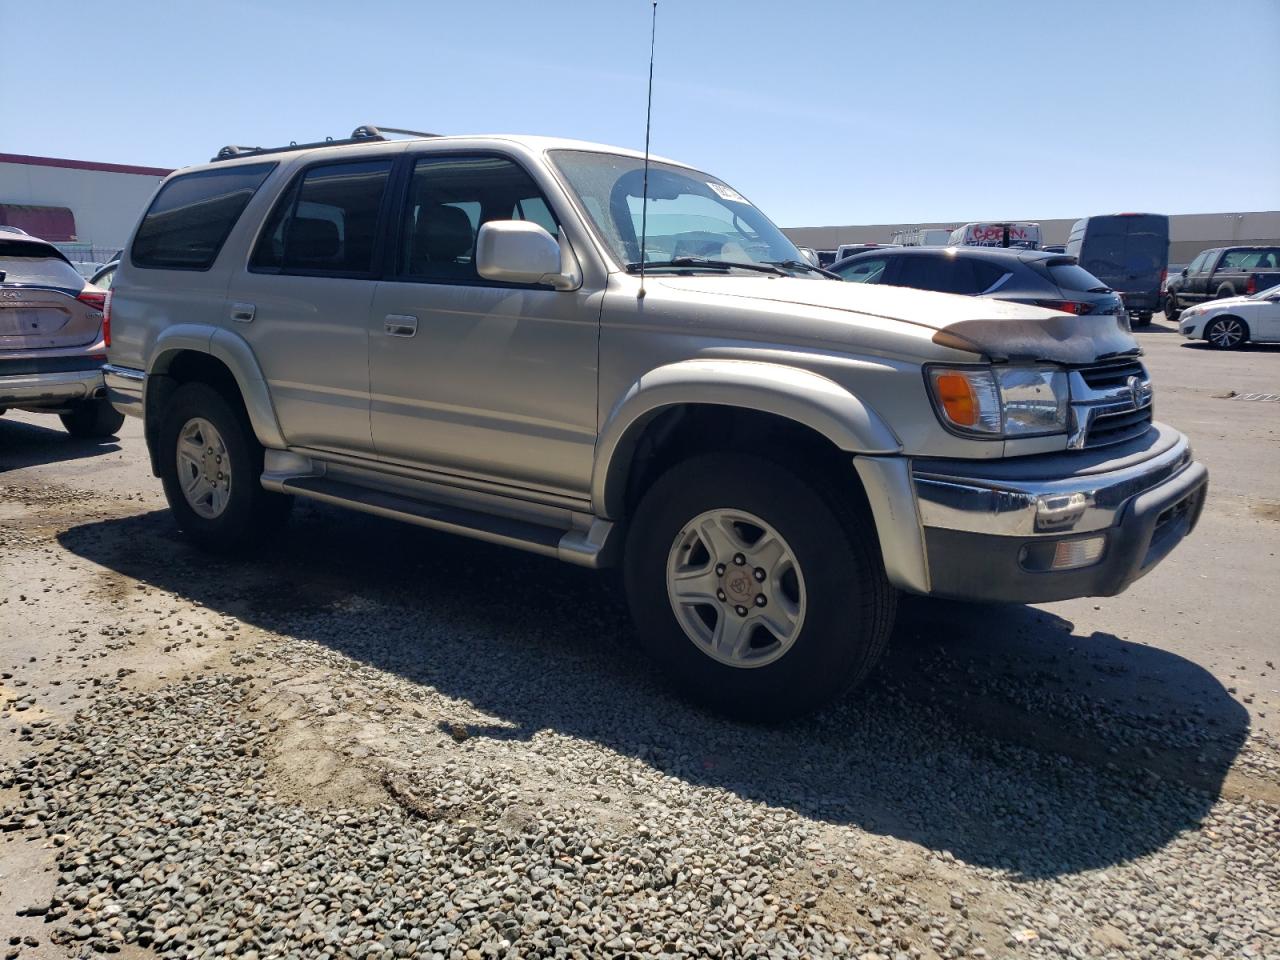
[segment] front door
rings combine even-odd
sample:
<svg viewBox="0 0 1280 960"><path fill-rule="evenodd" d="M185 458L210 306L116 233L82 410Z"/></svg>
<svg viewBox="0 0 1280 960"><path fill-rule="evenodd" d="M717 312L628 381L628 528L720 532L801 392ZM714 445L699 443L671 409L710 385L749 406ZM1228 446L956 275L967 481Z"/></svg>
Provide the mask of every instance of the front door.
<svg viewBox="0 0 1280 960"><path fill-rule="evenodd" d="M324 163L304 170L278 201L252 253L249 268L231 281L229 310L237 332L250 343L267 381L280 426L289 445L365 455L373 454L369 415L368 318L376 284L374 278L392 158Z"/></svg>
<svg viewBox="0 0 1280 960"><path fill-rule="evenodd" d="M374 294L369 329L372 434L377 454L389 461L561 495L585 498L589 492L595 440L600 294L493 282L479 277L474 265L475 239L480 225L491 220L531 219L558 235L558 220L530 175L514 159L493 154L435 154L420 155L412 165L401 210L395 257Z"/></svg>

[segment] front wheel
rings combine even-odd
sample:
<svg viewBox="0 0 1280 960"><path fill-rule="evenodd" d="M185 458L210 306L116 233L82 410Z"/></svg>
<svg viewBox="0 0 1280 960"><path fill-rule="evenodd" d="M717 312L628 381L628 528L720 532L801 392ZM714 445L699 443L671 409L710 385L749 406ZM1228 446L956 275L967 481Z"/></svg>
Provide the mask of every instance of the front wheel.
<svg viewBox="0 0 1280 960"><path fill-rule="evenodd" d="M103 439L117 434L124 422L124 415L115 410L108 400L102 399L80 401L68 412L60 415L60 419L66 431L74 437L85 439Z"/></svg>
<svg viewBox="0 0 1280 960"><path fill-rule="evenodd" d="M1152 312L1146 311L1136 313L1136 319L1137 325L1143 327L1148 326L1151 324L1153 316Z"/></svg>
<svg viewBox="0 0 1280 960"><path fill-rule="evenodd" d="M1181 312L1178 306L1177 298L1174 294L1170 293L1166 295L1163 311L1167 320L1174 323L1178 318Z"/></svg>
<svg viewBox="0 0 1280 960"><path fill-rule="evenodd" d="M827 493L770 461L741 454L715 453L685 461L664 474L644 496L633 518L624 561L627 598L641 638L670 681L690 697L733 716L756 721L780 721L814 710L866 678L884 651L892 626L897 595L886 579L872 520L840 495Z"/></svg>
<svg viewBox="0 0 1280 960"><path fill-rule="evenodd" d="M196 382L182 385L170 400L157 438L160 475L169 506L180 528L203 547L222 551L237 550L268 536L288 515L293 498L265 490L260 484L264 454L242 409L233 406L221 393L206 384Z"/></svg>
<svg viewBox="0 0 1280 960"><path fill-rule="evenodd" d="M1248 338L1248 330L1243 321L1235 317L1225 316L1214 319L1209 323L1205 330L1205 338L1211 347L1222 350L1239 348Z"/></svg>

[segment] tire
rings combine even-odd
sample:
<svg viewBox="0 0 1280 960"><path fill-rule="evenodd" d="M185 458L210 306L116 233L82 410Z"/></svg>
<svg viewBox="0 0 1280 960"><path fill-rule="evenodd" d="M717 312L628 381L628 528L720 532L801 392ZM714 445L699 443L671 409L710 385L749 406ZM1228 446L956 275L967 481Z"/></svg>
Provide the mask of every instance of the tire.
<svg viewBox="0 0 1280 960"><path fill-rule="evenodd" d="M644 495L631 522L623 564L628 604L643 643L669 681L690 698L736 718L760 722L780 722L814 710L866 679L881 656L890 637L897 597L885 574L873 521L844 496L830 493L771 461L742 454L710 453L682 462L660 477ZM688 581L693 589L710 591L695 604L679 604L667 587L676 570L705 570ZM735 624L746 625L744 647L734 654L709 652L723 623L733 635ZM709 523L721 533L731 528L730 548L712 553L701 530ZM789 641L764 626L765 618L796 625ZM792 570L783 559L764 572L765 553L781 551L791 558ZM751 554L772 535L774 548ZM715 524L730 516L741 523Z"/></svg>
<svg viewBox="0 0 1280 960"><path fill-rule="evenodd" d="M1215 299L1223 299L1236 296L1234 289L1230 284L1223 284L1216 290Z"/></svg>
<svg viewBox="0 0 1280 960"><path fill-rule="evenodd" d="M1237 349L1244 345L1249 339L1249 331L1246 323L1241 318L1227 315L1215 318L1207 324L1204 333L1205 340L1211 348L1220 350Z"/></svg>
<svg viewBox="0 0 1280 960"><path fill-rule="evenodd" d="M60 419L67 432L76 438L99 439L116 435L124 423L124 415L115 410L108 400L102 399L83 401L76 404L71 411L60 415Z"/></svg>
<svg viewBox="0 0 1280 960"><path fill-rule="evenodd" d="M157 441L157 458L166 498L179 528L202 547L221 552L233 552L260 542L284 522L292 506L292 497L265 490L260 484L264 454L241 405L231 403L222 393L207 384L195 382L183 385L173 394L162 420ZM210 453L198 463L189 457L207 446ZM179 463L179 443L190 459ZM190 498L184 491L184 479L195 492ZM220 469L229 462L229 468L224 475Z"/></svg>
<svg viewBox="0 0 1280 960"><path fill-rule="evenodd" d="M1176 322L1181 312L1178 306L1176 297L1173 293L1168 293L1165 298L1163 310L1166 319L1171 322Z"/></svg>
<svg viewBox="0 0 1280 960"><path fill-rule="evenodd" d="M1152 323L1153 316L1152 312L1144 311L1136 314L1137 325L1143 327L1148 326Z"/></svg>

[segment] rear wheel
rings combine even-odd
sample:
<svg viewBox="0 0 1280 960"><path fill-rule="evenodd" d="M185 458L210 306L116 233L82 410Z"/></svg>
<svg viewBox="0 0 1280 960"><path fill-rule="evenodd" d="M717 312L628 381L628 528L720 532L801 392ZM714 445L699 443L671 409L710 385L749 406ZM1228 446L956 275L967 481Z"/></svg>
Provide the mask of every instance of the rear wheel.
<svg viewBox="0 0 1280 960"><path fill-rule="evenodd" d="M76 438L97 439L108 437L117 434L124 422L124 416L115 410L106 398L78 402L69 412L60 415L60 419L66 431Z"/></svg>
<svg viewBox="0 0 1280 960"><path fill-rule="evenodd" d="M287 518L293 498L265 490L260 482L263 466L263 449L257 441L243 409L232 405L220 392L203 383L187 383L172 395L157 438L161 478L168 503L180 528L204 547L224 551L245 547L263 538Z"/></svg>
<svg viewBox="0 0 1280 960"><path fill-rule="evenodd" d="M813 710L866 678L883 652L891 630L897 595L885 577L872 521L838 496L829 496L785 468L753 456L715 452L685 461L664 474L644 496L633 518L624 561L628 601L643 642L671 682L690 697L732 715L750 720L779 721Z"/></svg>
<svg viewBox="0 0 1280 960"><path fill-rule="evenodd" d="M1178 306L1177 299L1174 294L1170 293L1165 296L1163 311L1166 319L1174 323L1178 318L1181 312Z"/></svg>
<svg viewBox="0 0 1280 960"><path fill-rule="evenodd" d="M1212 320L1205 329L1205 339L1214 349L1234 349L1240 347L1248 338L1248 328L1241 319L1231 316L1223 316Z"/></svg>
<svg viewBox="0 0 1280 960"><path fill-rule="evenodd" d="M1217 299L1223 299L1236 296L1234 289L1230 284L1222 284L1217 290L1215 295Z"/></svg>

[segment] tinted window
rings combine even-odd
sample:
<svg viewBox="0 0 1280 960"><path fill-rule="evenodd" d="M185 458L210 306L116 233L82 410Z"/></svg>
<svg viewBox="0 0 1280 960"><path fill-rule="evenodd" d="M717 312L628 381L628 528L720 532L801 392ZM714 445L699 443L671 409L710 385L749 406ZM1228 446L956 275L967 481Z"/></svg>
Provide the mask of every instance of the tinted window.
<svg viewBox="0 0 1280 960"><path fill-rule="evenodd" d="M1066 261L1049 261L1047 268L1054 282L1063 290L1078 291L1093 291L1100 292L1106 289L1107 285L1094 275L1077 264Z"/></svg>
<svg viewBox="0 0 1280 960"><path fill-rule="evenodd" d="M871 257L851 262L835 270L845 281L865 283L878 283L883 282L884 272L888 262L887 258L881 257Z"/></svg>
<svg viewBox="0 0 1280 960"><path fill-rule="evenodd" d="M223 243L245 207L275 164L265 163L215 169L179 176L166 183L153 201L137 231L131 251L132 263L139 267L207 270L214 262Z"/></svg>
<svg viewBox="0 0 1280 960"><path fill-rule="evenodd" d="M1007 271L995 265L974 258L949 255L929 255L925 256L905 256L901 258L898 273L894 281L896 285L961 295L976 295L985 291L997 282Z"/></svg>
<svg viewBox="0 0 1280 960"><path fill-rule="evenodd" d="M402 275L415 278L460 282L481 282L474 263L475 240L481 225L496 220L529 220L546 228L555 237L559 232L558 223L532 178L518 164L503 157L421 157L414 166L402 227L399 269Z"/></svg>
<svg viewBox="0 0 1280 960"><path fill-rule="evenodd" d="M289 273L351 275L367 274L372 268L380 212L392 160L377 160L329 164L308 169L281 199L266 224L250 260L252 268Z"/></svg>

